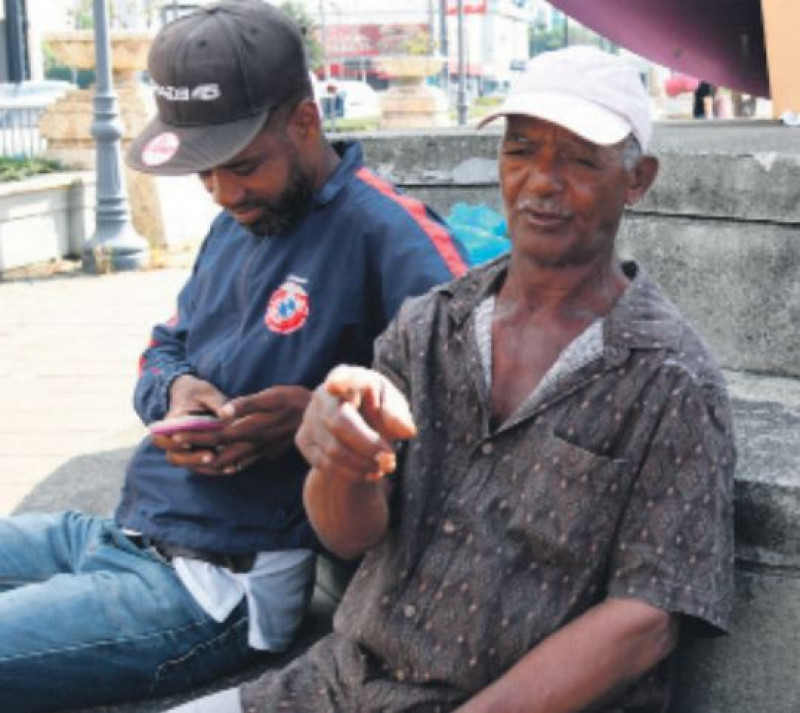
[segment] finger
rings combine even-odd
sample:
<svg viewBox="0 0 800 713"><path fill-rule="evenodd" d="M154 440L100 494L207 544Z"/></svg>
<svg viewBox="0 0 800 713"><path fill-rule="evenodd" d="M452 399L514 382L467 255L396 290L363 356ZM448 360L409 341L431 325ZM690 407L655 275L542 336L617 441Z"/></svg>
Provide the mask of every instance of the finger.
<svg viewBox="0 0 800 713"><path fill-rule="evenodd" d="M216 414L224 405L228 400L226 396L210 383L204 382L203 386L197 392L196 397L200 404L207 410Z"/></svg>
<svg viewBox="0 0 800 713"><path fill-rule="evenodd" d="M306 458L317 469L326 474L326 476L340 478L352 482L356 482L366 480L381 474L380 468L375 458L367 458L350 450L341 444L337 445L336 449L332 450L321 447L317 444L313 444L309 447Z"/></svg>
<svg viewBox="0 0 800 713"><path fill-rule="evenodd" d="M310 399L311 393L307 388L297 385L277 385L253 394L238 397L229 401L218 411L218 415L223 418L241 417L258 413L292 414L297 422L305 409Z"/></svg>
<svg viewBox="0 0 800 713"><path fill-rule="evenodd" d="M238 442L221 449L216 455L213 465L222 471L244 461L253 462L257 459L257 450L253 444L245 442Z"/></svg>
<svg viewBox="0 0 800 713"><path fill-rule="evenodd" d="M353 404L337 402L327 394L320 394L320 400L332 400L336 407L323 410L318 418L312 418L307 438L311 447L310 462L326 471L341 469L362 474L378 472L389 462L387 458L393 461L394 455L391 445L376 432L368 426Z"/></svg>
<svg viewBox="0 0 800 713"><path fill-rule="evenodd" d="M416 435L417 429L412 416L408 402L405 397L392 382L384 378L382 382L382 387L380 393L380 401L378 405L378 414L381 424L379 428L387 437L394 439L408 439Z"/></svg>
<svg viewBox="0 0 800 713"><path fill-rule="evenodd" d="M325 388L328 393L361 409L372 427L376 429L388 439L405 439L416 435L416 428L407 401L401 392L385 377L377 372L359 367L337 367L329 375L325 382Z"/></svg>
<svg viewBox="0 0 800 713"><path fill-rule="evenodd" d="M195 450L191 451L167 451L166 457L168 462L173 465L178 467L182 467L194 470L205 467L213 467L215 461L216 455L213 451L205 450Z"/></svg>
<svg viewBox="0 0 800 713"><path fill-rule="evenodd" d="M193 472L207 477L228 478L244 470L244 466L239 468L235 468L228 472L215 467L204 467L192 468Z"/></svg>
<svg viewBox="0 0 800 713"><path fill-rule="evenodd" d="M257 442L268 442L283 435L285 431L284 424L285 420L280 414L260 412L232 420L228 427L219 432L220 443L230 444L242 440Z"/></svg>
<svg viewBox="0 0 800 713"><path fill-rule="evenodd" d="M216 431L207 431L189 430L176 432L172 437L173 441L181 448L213 450L223 442L223 428Z"/></svg>
<svg viewBox="0 0 800 713"><path fill-rule="evenodd" d="M352 403L341 401L328 393L324 385L317 389L306 411L295 439L298 448L311 465L329 471L340 465L346 470L352 469L361 472L375 469L375 459L378 453L392 450L390 444L368 425Z"/></svg>
<svg viewBox="0 0 800 713"><path fill-rule="evenodd" d="M229 419L238 418L259 412L268 411L276 406L276 399L269 389L257 393L239 397L229 400L218 409L217 414L220 418L225 418Z"/></svg>
<svg viewBox="0 0 800 713"><path fill-rule="evenodd" d="M180 450L183 448L179 445L175 444L174 440L171 436L159 435L153 435L152 442L156 447L166 451L176 450Z"/></svg>

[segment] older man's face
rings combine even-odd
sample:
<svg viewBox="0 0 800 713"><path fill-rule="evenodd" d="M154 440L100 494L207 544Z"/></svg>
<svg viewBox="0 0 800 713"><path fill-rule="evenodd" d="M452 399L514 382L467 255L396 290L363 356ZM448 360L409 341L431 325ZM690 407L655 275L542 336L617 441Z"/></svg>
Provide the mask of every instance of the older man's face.
<svg viewBox="0 0 800 713"><path fill-rule="evenodd" d="M593 144L557 125L530 117L510 116L508 122L499 161L501 187L514 250L543 266L560 267L583 265L613 254L614 239L634 180L632 171L625 169L621 146L604 147Z"/></svg>

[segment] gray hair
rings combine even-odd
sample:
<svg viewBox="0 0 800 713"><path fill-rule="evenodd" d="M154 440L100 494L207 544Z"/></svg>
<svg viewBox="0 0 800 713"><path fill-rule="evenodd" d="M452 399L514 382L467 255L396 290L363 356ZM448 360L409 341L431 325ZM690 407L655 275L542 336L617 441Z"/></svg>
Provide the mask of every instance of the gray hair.
<svg viewBox="0 0 800 713"><path fill-rule="evenodd" d="M621 154L623 165L626 170L633 170L643 155L643 152L640 144L636 137L631 133L624 140L621 147Z"/></svg>

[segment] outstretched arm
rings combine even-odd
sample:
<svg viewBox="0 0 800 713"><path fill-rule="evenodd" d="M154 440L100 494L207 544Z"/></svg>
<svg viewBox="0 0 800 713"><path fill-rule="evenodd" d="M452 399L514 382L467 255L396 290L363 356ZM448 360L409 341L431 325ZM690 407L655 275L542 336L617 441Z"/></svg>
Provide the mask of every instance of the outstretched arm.
<svg viewBox="0 0 800 713"><path fill-rule="evenodd" d="M641 601L630 599L607 599L550 636L532 650L501 677L460 707L456 713L576 713L594 710L596 705L642 676L672 651L677 642L679 616L667 613Z"/></svg>
<svg viewBox="0 0 800 713"><path fill-rule="evenodd" d="M296 444L312 467L305 485L304 500L311 523L322 541L331 551L344 558L356 558L383 537L389 522L388 502L389 484L384 476L395 468L392 440L411 438L416 431L406 400L389 380L377 372L358 367L337 367L314 393L296 438Z"/></svg>

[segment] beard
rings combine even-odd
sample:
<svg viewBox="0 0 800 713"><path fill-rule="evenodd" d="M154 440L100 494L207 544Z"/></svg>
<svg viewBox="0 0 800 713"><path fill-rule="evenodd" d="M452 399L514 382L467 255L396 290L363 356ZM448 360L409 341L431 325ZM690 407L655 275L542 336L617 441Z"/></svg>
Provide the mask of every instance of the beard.
<svg viewBox="0 0 800 713"><path fill-rule="evenodd" d="M313 184L310 178L304 174L297 160L292 160L286 188L276 200L260 200L248 203L248 207L261 209L262 214L256 221L242 225L255 236L261 238L283 233L299 221L309 210L313 193Z"/></svg>

